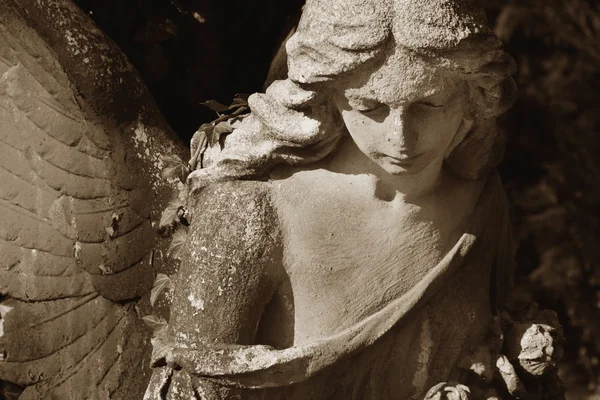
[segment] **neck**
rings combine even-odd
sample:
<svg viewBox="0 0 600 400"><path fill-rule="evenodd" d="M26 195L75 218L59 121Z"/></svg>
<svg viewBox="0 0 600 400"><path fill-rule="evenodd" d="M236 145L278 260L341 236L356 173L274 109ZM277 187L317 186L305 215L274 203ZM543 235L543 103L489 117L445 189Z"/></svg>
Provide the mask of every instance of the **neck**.
<svg viewBox="0 0 600 400"><path fill-rule="evenodd" d="M375 175L378 179L378 184L386 188L396 191L397 195L402 197L407 200L415 200L428 195L434 191L440 184L442 175L442 167L443 159L432 163L418 173L411 175L391 175L379 167L381 174Z"/></svg>
<svg viewBox="0 0 600 400"><path fill-rule="evenodd" d="M441 181L443 159L437 160L426 167L417 173L413 174L394 175L390 174L360 151L354 142L350 137L345 137L340 143L338 148L328 161L329 166L336 172L358 175L359 174L367 174L373 176L376 180L376 188L395 192L394 195L412 201L425 196L434 191Z"/></svg>

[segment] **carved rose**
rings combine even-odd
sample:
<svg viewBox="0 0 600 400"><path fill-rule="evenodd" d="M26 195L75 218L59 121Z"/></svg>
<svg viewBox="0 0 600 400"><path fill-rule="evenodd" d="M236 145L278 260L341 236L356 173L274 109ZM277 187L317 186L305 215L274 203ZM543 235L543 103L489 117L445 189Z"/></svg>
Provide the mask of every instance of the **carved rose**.
<svg viewBox="0 0 600 400"><path fill-rule="evenodd" d="M560 331L552 326L544 323L522 323L514 326L507 336L506 350L508 358L514 363L519 365L528 373L534 376L541 376L554 367L562 354L562 335Z"/></svg>
<svg viewBox="0 0 600 400"><path fill-rule="evenodd" d="M472 398L470 389L466 385L457 384L456 386L452 386L446 382L442 382L434 386L430 389L426 395L424 400L471 400Z"/></svg>
<svg viewBox="0 0 600 400"><path fill-rule="evenodd" d="M522 337L520 343L521 347L521 351L518 357L520 365L528 372L536 376L540 376L548 369L555 366L557 360L559 351L556 351L555 346L556 329L550 326L543 324L532 324L525 332Z"/></svg>

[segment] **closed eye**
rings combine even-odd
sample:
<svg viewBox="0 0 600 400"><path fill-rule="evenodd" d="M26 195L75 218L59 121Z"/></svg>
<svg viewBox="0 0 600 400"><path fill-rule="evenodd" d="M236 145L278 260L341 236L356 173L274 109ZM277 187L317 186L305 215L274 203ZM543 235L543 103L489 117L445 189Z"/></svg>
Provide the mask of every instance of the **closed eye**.
<svg viewBox="0 0 600 400"><path fill-rule="evenodd" d="M356 110L365 115L376 114L389 110L389 107L385 104L374 101L364 101L354 107Z"/></svg>
<svg viewBox="0 0 600 400"><path fill-rule="evenodd" d="M445 105L441 104L437 104L429 101L423 101L418 103L418 104L429 108L441 108Z"/></svg>

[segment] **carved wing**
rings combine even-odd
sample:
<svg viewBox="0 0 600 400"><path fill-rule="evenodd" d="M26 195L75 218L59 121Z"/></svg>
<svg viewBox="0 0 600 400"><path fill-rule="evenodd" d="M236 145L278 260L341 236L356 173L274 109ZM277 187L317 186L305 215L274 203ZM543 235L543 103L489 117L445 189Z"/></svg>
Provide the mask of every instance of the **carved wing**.
<svg viewBox="0 0 600 400"><path fill-rule="evenodd" d="M163 244L153 227L172 192L172 186L160 179L161 157L166 154L183 154L183 147L175 140L136 74L116 47L106 39L80 11L66 0L6 0L0 3L0 296L0 379L26 387L21 399L38 398L141 398L148 376L142 364L150 332L139 322L134 299L145 295L152 285L155 271L161 269Z"/></svg>

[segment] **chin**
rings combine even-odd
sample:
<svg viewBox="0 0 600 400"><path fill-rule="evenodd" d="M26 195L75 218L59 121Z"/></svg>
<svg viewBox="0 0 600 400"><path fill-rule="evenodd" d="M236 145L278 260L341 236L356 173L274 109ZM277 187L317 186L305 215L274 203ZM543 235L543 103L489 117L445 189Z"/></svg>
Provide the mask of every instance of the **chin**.
<svg viewBox="0 0 600 400"><path fill-rule="evenodd" d="M378 164L389 174L395 176L409 176L416 175L423 171L427 166L421 163L409 164L402 164L391 162L386 162Z"/></svg>

